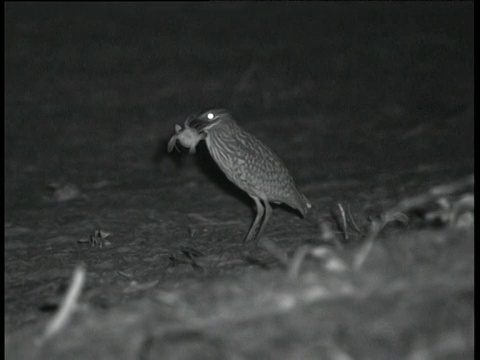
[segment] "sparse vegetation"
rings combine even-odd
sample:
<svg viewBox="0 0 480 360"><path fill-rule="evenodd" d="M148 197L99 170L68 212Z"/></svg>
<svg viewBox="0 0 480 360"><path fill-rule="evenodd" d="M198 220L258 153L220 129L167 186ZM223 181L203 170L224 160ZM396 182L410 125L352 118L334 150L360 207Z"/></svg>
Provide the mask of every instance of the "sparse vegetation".
<svg viewBox="0 0 480 360"><path fill-rule="evenodd" d="M474 359L474 277L473 78L473 2L413 3L364 3L118 4L6 3L5 66L5 321L6 359L382 359ZM223 177L199 142L195 157L166 151L175 126L191 114L217 106L232 110L241 126L255 134L281 157L314 207L305 221L277 207L259 247L241 245L252 217L250 200ZM73 278L75 267L84 264Z"/></svg>

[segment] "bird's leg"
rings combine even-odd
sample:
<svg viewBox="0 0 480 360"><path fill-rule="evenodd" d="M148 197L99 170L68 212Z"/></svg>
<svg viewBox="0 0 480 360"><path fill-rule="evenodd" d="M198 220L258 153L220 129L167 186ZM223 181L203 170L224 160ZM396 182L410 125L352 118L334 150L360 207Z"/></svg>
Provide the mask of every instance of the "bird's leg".
<svg viewBox="0 0 480 360"><path fill-rule="evenodd" d="M260 240L260 237L265 227L268 222L271 215L272 211L271 205L269 204L268 200L263 199L263 201L265 208L265 214L262 223L258 232L256 236L257 242L259 238Z"/></svg>
<svg viewBox="0 0 480 360"><path fill-rule="evenodd" d="M264 214L264 208L258 197L253 197L252 195L253 200L255 201L257 213L255 218L243 242L245 243L250 241L254 239L255 237L256 231L255 231L258 226L259 223Z"/></svg>

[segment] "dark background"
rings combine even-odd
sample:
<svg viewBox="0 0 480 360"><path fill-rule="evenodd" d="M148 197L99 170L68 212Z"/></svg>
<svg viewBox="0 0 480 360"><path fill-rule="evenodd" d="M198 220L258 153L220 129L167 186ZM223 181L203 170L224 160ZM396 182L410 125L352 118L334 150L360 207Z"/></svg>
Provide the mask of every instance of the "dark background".
<svg viewBox="0 0 480 360"><path fill-rule="evenodd" d="M190 289L192 282L209 288L216 281L248 283L263 290L265 281L277 283L275 262L270 259L271 270L260 270L235 258L243 249L240 243L252 219L251 201L222 177L201 145L196 156L166 153L166 142L189 114L217 107L230 109L240 125L270 146L288 166L299 188L314 205L313 220L327 219L337 203L348 204L361 223L404 198L474 172L474 45L473 2L327 3L20 3L5 4L5 223L6 227L5 310L7 331L22 330L53 316L41 310L44 303L58 302L75 264L84 261L88 270L88 286L82 300L96 308L111 309L130 300L149 298L162 289ZM382 358L393 351L413 355L418 345L415 339L397 340L419 324L404 324L400 313L389 314L387 310L399 308L377 298L372 300L400 330L387 333L385 342L367 349L360 347L374 336L367 330L360 339L347 332L331 341L361 358ZM290 254L300 245L318 239L318 228L283 208L275 208L265 235ZM207 256L208 272L199 273L189 265L171 267L170 259L183 245L197 249ZM377 312L365 304L366 318L355 318L350 302L332 309L332 314L346 314L341 322L370 329ZM473 264L473 237L457 245L446 242L441 254L453 253L469 265ZM100 249L76 242L98 228L112 233L110 247ZM81 192L71 201L52 201L49 183L72 184ZM473 311L473 284L459 289L452 285L450 296L461 299L466 315ZM452 283L470 284L474 272L458 274L443 263L445 274L433 266L431 277L450 274ZM157 281L152 290L124 293L131 280L118 275L119 271L131 274L138 283ZM335 320L322 327L319 318L298 315L299 326L322 332L334 326ZM451 322L419 333L433 345L451 326ZM440 296L419 297L426 308L443 309ZM275 354L269 341L257 348L242 355ZM224 300L212 289L205 301L214 305ZM471 350L468 334L458 353L463 356ZM469 314L454 324L469 331ZM411 238L428 242L436 236L428 232ZM296 346L276 355L299 357ZM411 269L425 266L424 260L412 260ZM291 329L300 345L304 333ZM392 270L389 274L395 279L406 274ZM424 294L416 288L407 288L406 293ZM420 307L418 321L428 323ZM407 283L418 275L408 273ZM429 262L438 257L429 253ZM260 249L258 256L268 258Z"/></svg>

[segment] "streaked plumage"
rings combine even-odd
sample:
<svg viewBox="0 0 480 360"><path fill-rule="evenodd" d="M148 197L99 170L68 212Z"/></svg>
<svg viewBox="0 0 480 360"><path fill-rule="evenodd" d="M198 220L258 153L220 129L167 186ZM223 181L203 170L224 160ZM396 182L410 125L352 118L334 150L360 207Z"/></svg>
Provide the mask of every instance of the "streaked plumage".
<svg viewBox="0 0 480 360"><path fill-rule="evenodd" d="M300 212L304 217L311 205L304 195L299 192L292 177L283 163L272 150L252 135L242 129L228 112L222 109L208 111L197 117L190 117L185 122L183 130L177 128L177 132L169 142L169 152L173 147L174 143L183 131L195 132L191 142L187 142L187 147L195 146L199 141L204 139L211 156L230 181L246 192L255 202L257 209L257 214L244 241L249 241L260 237L271 215L271 207L269 203L284 203ZM263 217L259 230L255 232L260 222Z"/></svg>

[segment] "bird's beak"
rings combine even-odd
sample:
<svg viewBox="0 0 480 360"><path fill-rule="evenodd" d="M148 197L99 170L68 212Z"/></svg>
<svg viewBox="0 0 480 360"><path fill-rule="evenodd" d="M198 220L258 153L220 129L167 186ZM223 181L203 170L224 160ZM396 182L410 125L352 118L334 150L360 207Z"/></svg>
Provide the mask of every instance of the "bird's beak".
<svg viewBox="0 0 480 360"><path fill-rule="evenodd" d="M189 117L185 122L185 126L189 126L189 127L194 129L200 133L201 132L206 130L215 124L216 124L217 120L212 121L204 119L205 118L199 117Z"/></svg>

